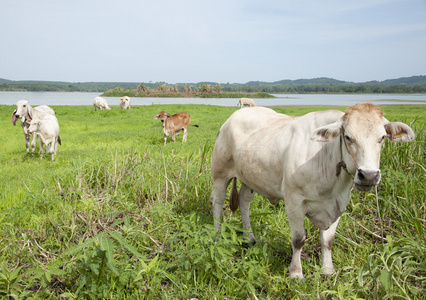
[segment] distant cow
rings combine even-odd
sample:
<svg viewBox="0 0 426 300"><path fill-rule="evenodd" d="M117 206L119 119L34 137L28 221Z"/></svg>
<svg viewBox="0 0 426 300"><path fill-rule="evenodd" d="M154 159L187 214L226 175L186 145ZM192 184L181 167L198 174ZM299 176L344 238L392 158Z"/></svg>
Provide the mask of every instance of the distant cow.
<svg viewBox="0 0 426 300"><path fill-rule="evenodd" d="M17 106L11 117L12 123L15 127L17 119L20 119L20 123L23 130L26 143L26 151L29 152L30 137L32 137L31 146L33 153L35 150L36 138L37 138L36 134L32 134L28 132L29 123L30 123L32 119L39 119L47 115L55 115L55 112L49 107L45 105L41 105L37 107L32 107L27 100L18 100L16 106ZM40 151L42 151L42 145L40 140L39 147L40 145Z"/></svg>
<svg viewBox="0 0 426 300"><path fill-rule="evenodd" d="M242 108L247 106L250 107L256 107L256 105L253 99L247 98L241 98L238 105Z"/></svg>
<svg viewBox="0 0 426 300"><path fill-rule="evenodd" d="M120 105L121 109L125 110L126 109L130 109L130 98L128 96L124 96L120 98Z"/></svg>
<svg viewBox="0 0 426 300"><path fill-rule="evenodd" d="M370 104L358 104L347 109L345 113L333 110L321 112L313 112L300 117L294 117L277 113L271 109L258 107L238 110L224 123L218 134L212 155L211 170L213 182L212 200L215 230L220 231L219 222L228 184L233 180L230 204L232 210L236 210L239 205L246 235L254 242L255 238L251 230L249 211L250 204L255 192L268 198L271 203L275 204L282 198L285 202L291 233L293 256L289 269L291 278L303 278L301 259L301 252L305 239L304 220L305 216L320 229L322 260L322 269L327 275L334 272L331 254L331 248L339 219L349 203L351 191L354 185L359 191L368 191L381 180L380 163L380 151L386 137L393 142L406 142L414 139L413 130L404 123L387 121L378 107ZM240 191L236 192L236 178L241 181Z"/></svg>
<svg viewBox="0 0 426 300"><path fill-rule="evenodd" d="M175 134L179 134L182 129L183 131L183 142L186 142L187 138L187 133L188 125L195 126L193 127L198 127L198 125L192 125L190 119L190 115L184 112L180 112L176 114L171 115L162 110L158 115L155 116L154 120L161 119L164 136L164 144L166 144L167 136L172 135L172 141L175 142Z"/></svg>
<svg viewBox="0 0 426 300"><path fill-rule="evenodd" d="M54 158L57 152L57 143L61 144L61 140L59 136L59 126L58 121L56 117L52 115L47 115L40 119L34 119L32 120L28 129L29 132L37 134L42 142L46 148L46 152L51 154L51 160L54 161ZM41 146L40 148L40 156L43 152ZM42 158L42 156L39 157Z"/></svg>
<svg viewBox="0 0 426 300"><path fill-rule="evenodd" d="M110 110L111 108L109 107L106 99L101 97L95 97L93 103L94 109L96 112L97 108L101 110Z"/></svg>

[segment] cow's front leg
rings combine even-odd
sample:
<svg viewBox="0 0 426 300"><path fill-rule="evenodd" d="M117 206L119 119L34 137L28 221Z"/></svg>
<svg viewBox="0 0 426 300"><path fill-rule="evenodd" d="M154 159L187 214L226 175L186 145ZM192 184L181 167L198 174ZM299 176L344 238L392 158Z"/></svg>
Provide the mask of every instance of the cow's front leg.
<svg viewBox="0 0 426 300"><path fill-rule="evenodd" d="M164 135L164 145L166 145L167 140L167 136L165 133Z"/></svg>
<svg viewBox="0 0 426 300"><path fill-rule="evenodd" d="M304 226L304 213L302 207L289 207L288 205L287 213L291 230L291 237L293 253L291 263L289 267L290 278L296 278L303 279L303 274L301 262L301 256L302 248L304 244L306 237Z"/></svg>
<svg viewBox="0 0 426 300"><path fill-rule="evenodd" d="M254 244L255 242L255 238L253 233L251 229L250 217L250 213L249 212L251 200L252 200L254 196L254 192L248 187L243 183L241 183L241 186L239 192L239 206L241 214L243 224L244 234L249 237L250 243L250 244Z"/></svg>
<svg viewBox="0 0 426 300"><path fill-rule="evenodd" d="M35 152L36 142L37 137L36 133L32 133L32 139L31 144L32 152Z"/></svg>
<svg viewBox="0 0 426 300"><path fill-rule="evenodd" d="M43 153L43 142L40 136L39 139L39 152L41 156ZM48 152L47 150L46 148L46 152Z"/></svg>
<svg viewBox="0 0 426 300"><path fill-rule="evenodd" d="M337 226L339 222L340 218L339 218L326 230L320 230L321 249L322 259L322 267L324 274L330 275L334 273L334 269L332 260L331 251L332 246Z"/></svg>
<svg viewBox="0 0 426 300"><path fill-rule="evenodd" d="M28 134L23 135L25 136L26 148L26 152L29 152L30 140L30 135Z"/></svg>

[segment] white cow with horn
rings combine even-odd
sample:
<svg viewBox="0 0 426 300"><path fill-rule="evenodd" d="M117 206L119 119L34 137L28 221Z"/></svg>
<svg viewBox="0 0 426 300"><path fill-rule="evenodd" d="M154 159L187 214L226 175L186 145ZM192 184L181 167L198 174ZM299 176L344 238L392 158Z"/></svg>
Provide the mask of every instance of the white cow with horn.
<svg viewBox="0 0 426 300"><path fill-rule="evenodd" d="M15 127L17 119L20 119L20 123L23 130L26 143L26 151L29 152L29 147L30 137L32 137L31 146L33 152L35 151L35 147L37 135L34 133L28 133L28 127L30 126L31 120L36 119L41 119L47 115L55 115L55 112L49 107L45 105L41 105L33 108L27 100L18 100L16 106L17 106L11 117L12 123ZM40 154L43 151L42 146L41 139L39 142L40 150Z"/></svg>
<svg viewBox="0 0 426 300"><path fill-rule="evenodd" d="M285 200L287 214L291 231L293 254L289 270L291 278L303 278L301 259L301 253L305 238L304 220L305 216L320 230L322 261L322 269L326 275L334 272L331 254L331 248L339 219L349 203L351 191L354 185L359 191L367 191L379 183L382 175L379 168L381 148L386 138L394 142L406 142L414 139L413 130L404 123L387 121L378 107L371 104L358 104L347 109L345 113L333 110L321 112L313 112L300 117L294 117L277 113L271 109L258 107L238 110L224 123L218 134L212 155L211 170L213 182L212 200L215 229L219 232L221 212L229 183L233 181L230 203L231 211L240 207L243 225L251 242L256 241L250 226L249 210L250 204L255 192L268 198L271 203L275 204L281 199ZM236 179L241 181L240 191L236 191Z"/></svg>

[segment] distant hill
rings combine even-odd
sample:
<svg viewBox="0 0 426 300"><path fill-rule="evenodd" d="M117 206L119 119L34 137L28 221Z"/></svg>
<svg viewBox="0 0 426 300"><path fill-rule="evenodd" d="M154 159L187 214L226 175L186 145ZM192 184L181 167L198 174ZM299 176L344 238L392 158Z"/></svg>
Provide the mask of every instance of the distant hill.
<svg viewBox="0 0 426 300"><path fill-rule="evenodd" d="M361 82L357 83L338 80L331 78L323 77L310 79L282 80L273 82L253 81L247 82L246 85L254 86L265 85L287 85L291 86L298 85L339 85L346 84L344 85L353 84L373 84L396 85L400 84L413 85L421 85L426 84L426 76L420 75L421 76L402 77L402 78L383 80L385 81L377 81Z"/></svg>
<svg viewBox="0 0 426 300"><path fill-rule="evenodd" d="M420 75L421 76L402 77L403 78L394 79L390 79L382 81L375 81L365 82L368 84L376 84L395 85L401 84L412 85L421 85L426 84L426 76Z"/></svg>
<svg viewBox="0 0 426 300"><path fill-rule="evenodd" d="M251 86L268 85L320 85L341 84L349 84L349 82L337 80L335 79L324 77L320 77L322 78L307 79L287 80L283 80L272 82L251 81L246 83L246 84Z"/></svg>

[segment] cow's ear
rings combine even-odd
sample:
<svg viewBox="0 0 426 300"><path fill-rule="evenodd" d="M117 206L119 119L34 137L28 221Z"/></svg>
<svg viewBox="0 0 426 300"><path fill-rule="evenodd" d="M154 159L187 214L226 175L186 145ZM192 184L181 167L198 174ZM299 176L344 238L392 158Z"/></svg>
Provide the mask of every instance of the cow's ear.
<svg viewBox="0 0 426 300"><path fill-rule="evenodd" d="M155 120L159 119L160 118L160 114L159 114L155 116L154 119Z"/></svg>
<svg viewBox="0 0 426 300"><path fill-rule="evenodd" d="M341 134L342 123L340 122L336 122L331 124L320 127L315 130L311 137L311 140L318 142L329 142L333 140Z"/></svg>
<svg viewBox="0 0 426 300"><path fill-rule="evenodd" d="M16 125L16 120L17 122L16 114L16 110L15 110L12 115L11 120L12 123L15 127Z"/></svg>
<svg viewBox="0 0 426 300"><path fill-rule="evenodd" d="M393 142L403 142L412 141L415 137L415 135L412 129L407 125L401 122L390 122L385 124L385 129L387 133L387 137Z"/></svg>
<svg viewBox="0 0 426 300"><path fill-rule="evenodd" d="M31 120L33 117L32 109L28 104L27 113L27 118L28 116Z"/></svg>

